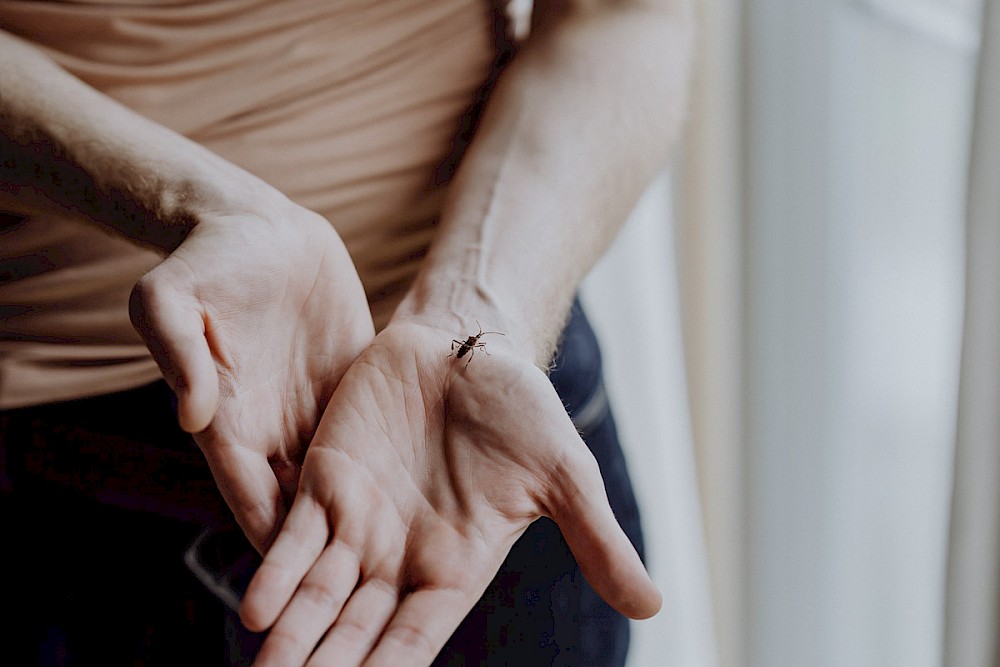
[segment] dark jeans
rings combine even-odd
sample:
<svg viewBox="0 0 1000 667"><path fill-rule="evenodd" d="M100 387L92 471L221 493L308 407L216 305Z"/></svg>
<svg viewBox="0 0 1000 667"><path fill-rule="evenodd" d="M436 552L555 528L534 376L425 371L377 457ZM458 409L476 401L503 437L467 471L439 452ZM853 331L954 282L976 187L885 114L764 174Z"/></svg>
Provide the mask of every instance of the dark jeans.
<svg viewBox="0 0 1000 667"><path fill-rule="evenodd" d="M259 638L245 631L222 600L238 597L258 560L232 525L196 445L175 425L173 396L162 382L130 392L0 413L0 441L3 445L8 489L0 505L7 536L0 560L8 585L4 594L15 619L2 628L5 655L15 655L14 665L202 665L249 664ZM628 621L608 607L585 582L555 523L543 518L532 525L515 546L482 598L454 634L434 664L442 666L488 665L610 667L623 665L628 643ZM600 354L593 333L578 305L565 332L551 380L602 468L612 506L622 526L642 554L638 512L601 381Z"/></svg>

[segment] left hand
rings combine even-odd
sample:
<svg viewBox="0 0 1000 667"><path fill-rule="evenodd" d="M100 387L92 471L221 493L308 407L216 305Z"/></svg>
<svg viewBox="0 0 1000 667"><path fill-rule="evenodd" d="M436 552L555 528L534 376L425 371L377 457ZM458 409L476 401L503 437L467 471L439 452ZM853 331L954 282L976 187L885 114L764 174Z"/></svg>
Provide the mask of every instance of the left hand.
<svg viewBox="0 0 1000 667"><path fill-rule="evenodd" d="M220 491L249 540L261 553L274 537L297 486L305 448L340 377L375 336L364 292L352 260L331 224L316 214L278 197L278 204L253 213L206 214L178 248L137 283L131 299L131 318L178 397L180 426L192 433L205 456Z"/></svg>
<svg viewBox="0 0 1000 667"><path fill-rule="evenodd" d="M245 595L241 616L250 630L271 629L256 665L428 665L491 581L515 541L536 518L546 515L556 520L590 584L613 606L630 617L647 617L659 611L660 595L610 509L597 463L579 436L546 376L502 339L495 338L468 363L447 354L455 333L412 322L392 323L347 371L327 408L305 458L299 488L292 509Z"/></svg>

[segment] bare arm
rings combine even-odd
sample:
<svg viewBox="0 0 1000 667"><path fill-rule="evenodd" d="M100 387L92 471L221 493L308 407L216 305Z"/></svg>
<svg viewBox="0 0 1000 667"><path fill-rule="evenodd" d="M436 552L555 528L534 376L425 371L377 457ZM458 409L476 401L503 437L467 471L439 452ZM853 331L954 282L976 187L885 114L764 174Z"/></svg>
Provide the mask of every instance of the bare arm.
<svg viewBox="0 0 1000 667"><path fill-rule="evenodd" d="M133 240L166 252L174 250L193 227L210 213L222 211L254 213L287 205L282 195L243 170L180 135L136 113L70 75L33 46L0 31L0 186L28 210L45 210L57 207L105 226Z"/></svg>
<svg viewBox="0 0 1000 667"><path fill-rule="evenodd" d="M251 541L261 550L272 535L294 490L306 445L337 382L374 334L364 293L348 252L328 220L297 205L259 179L182 136L135 113L68 74L33 46L0 32L0 206L19 214L43 216L53 212L80 216L80 224L98 224L168 255L132 290L131 317L178 398L181 427L195 434L222 492Z"/></svg>
<svg viewBox="0 0 1000 667"><path fill-rule="evenodd" d="M630 617L645 618L660 610L661 597L610 509L597 463L579 436L542 369L546 368L579 281L610 241L649 180L663 165L683 108L689 34L685 2L665 0L656 4L581 2L542 6L534 36L499 81L477 134L451 186L438 237L416 283L389 324L345 375L322 419L304 463L299 491L286 523L247 591L241 614L248 628L271 631L255 665L428 665L490 581L519 535L540 515L556 520L588 581L613 606ZM452 339L476 333L474 321L507 334L490 338L490 356L469 364L448 355Z"/></svg>
<svg viewBox="0 0 1000 667"><path fill-rule="evenodd" d="M579 282L606 248L653 176L663 167L684 115L691 34L690 11L687 0L664 0L653 2L564 1L537 3L533 32L497 85L474 141L453 183L437 240L415 287L399 313L435 324L449 323L457 333L469 329L473 315L486 325L509 332L505 339L545 368Z"/></svg>

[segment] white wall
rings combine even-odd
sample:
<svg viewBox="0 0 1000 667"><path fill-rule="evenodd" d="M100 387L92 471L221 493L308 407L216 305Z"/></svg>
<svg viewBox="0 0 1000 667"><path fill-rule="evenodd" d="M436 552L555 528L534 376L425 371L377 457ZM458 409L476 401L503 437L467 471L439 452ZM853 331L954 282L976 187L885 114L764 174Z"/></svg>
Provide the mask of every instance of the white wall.
<svg viewBox="0 0 1000 667"><path fill-rule="evenodd" d="M747 551L746 664L760 667L934 665L939 661L942 591L962 305L963 200L976 45L976 12L973 3L926 0L750 0L747 4L747 287L746 375L747 419Z"/></svg>

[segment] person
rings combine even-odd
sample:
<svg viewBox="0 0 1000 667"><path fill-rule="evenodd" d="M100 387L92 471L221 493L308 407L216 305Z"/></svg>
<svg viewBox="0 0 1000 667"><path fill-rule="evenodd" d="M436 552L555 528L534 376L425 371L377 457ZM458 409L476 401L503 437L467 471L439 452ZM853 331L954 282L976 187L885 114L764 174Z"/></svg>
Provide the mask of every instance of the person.
<svg viewBox="0 0 1000 667"><path fill-rule="evenodd" d="M177 627L191 624L196 595L165 573L179 525L222 525L230 514L262 559L254 565L238 613L259 644L249 648L233 626L228 660L263 665L622 664L625 619L656 614L662 602L638 555L638 520L606 405L595 423L582 418L600 392L596 347L573 295L669 152L683 117L691 11L684 0L536 2L527 31L511 20L511 7L463 0L358 2L212 0L196 3L53 3L0 1L0 309L0 405L15 551L3 565L34 582L11 637L39 662L219 663L178 639ZM94 613L96 599L106 597L118 611ZM470 335L478 347L455 359Z"/></svg>

